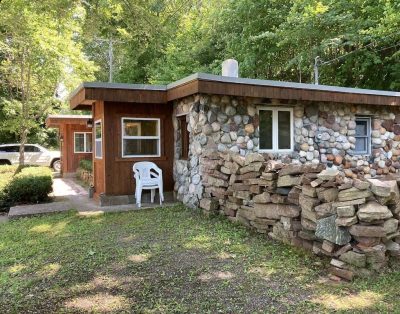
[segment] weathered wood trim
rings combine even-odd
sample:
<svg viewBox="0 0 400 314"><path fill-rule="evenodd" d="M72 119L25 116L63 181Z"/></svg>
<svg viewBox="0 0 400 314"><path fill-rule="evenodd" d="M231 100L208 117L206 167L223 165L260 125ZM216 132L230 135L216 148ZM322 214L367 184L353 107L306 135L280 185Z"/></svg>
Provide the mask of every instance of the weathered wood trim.
<svg viewBox="0 0 400 314"><path fill-rule="evenodd" d="M83 87L70 98L71 109L78 109L90 110L90 106L97 100L101 100L107 102L113 102L165 104L171 101L199 93L235 96L242 97L268 98L273 99L307 101L330 102L356 104L362 104L400 106L400 97L388 95L376 95L369 93L363 94L359 89L355 89L355 93L341 91L321 90L316 90L298 87L286 86L275 86L259 85L243 83L227 82L197 78L193 78L193 80L171 87L167 90L147 89L140 89L136 87L128 88L98 87Z"/></svg>

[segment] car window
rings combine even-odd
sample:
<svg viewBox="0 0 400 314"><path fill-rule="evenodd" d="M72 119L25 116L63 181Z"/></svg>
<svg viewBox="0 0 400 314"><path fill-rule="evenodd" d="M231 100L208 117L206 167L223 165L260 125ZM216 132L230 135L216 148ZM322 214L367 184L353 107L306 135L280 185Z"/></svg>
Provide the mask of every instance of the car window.
<svg viewBox="0 0 400 314"><path fill-rule="evenodd" d="M6 152L10 153L15 152L19 152L19 146L2 146L4 147L0 147L0 152Z"/></svg>
<svg viewBox="0 0 400 314"><path fill-rule="evenodd" d="M24 151L27 152L40 152L40 149L39 148L35 146L28 145L24 147Z"/></svg>

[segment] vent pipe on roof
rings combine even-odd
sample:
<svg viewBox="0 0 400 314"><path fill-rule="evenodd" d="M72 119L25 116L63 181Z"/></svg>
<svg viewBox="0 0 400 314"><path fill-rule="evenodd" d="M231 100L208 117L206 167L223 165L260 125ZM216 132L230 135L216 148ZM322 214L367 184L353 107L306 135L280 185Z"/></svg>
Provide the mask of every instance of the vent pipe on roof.
<svg viewBox="0 0 400 314"><path fill-rule="evenodd" d="M222 62L222 76L234 77L238 77L239 75L239 68L238 61L237 61L234 59L228 59Z"/></svg>

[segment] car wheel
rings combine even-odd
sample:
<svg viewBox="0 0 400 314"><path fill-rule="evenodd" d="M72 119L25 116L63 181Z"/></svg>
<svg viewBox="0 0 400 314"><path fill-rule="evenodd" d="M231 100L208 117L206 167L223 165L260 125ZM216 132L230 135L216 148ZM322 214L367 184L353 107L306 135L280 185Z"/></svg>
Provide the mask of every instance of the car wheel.
<svg viewBox="0 0 400 314"><path fill-rule="evenodd" d="M54 171L59 172L61 171L61 161L59 160L57 160L53 162L52 167Z"/></svg>

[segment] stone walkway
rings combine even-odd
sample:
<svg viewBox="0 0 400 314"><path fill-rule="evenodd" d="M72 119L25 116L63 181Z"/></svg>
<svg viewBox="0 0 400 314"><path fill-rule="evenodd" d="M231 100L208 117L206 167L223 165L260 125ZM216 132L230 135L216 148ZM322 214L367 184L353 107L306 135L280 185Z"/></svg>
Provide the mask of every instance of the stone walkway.
<svg viewBox="0 0 400 314"><path fill-rule="evenodd" d="M33 215L44 214L66 211L72 209L76 209L80 214L85 215L106 212L115 212L135 210L150 208L160 207L159 202L151 203L142 203L142 207L140 209L134 204L111 206L105 206L101 207L92 199L88 198L88 192L72 178L55 178L53 182L53 191L52 196L55 200L51 203L28 205L24 205L11 207L7 218L15 218ZM176 202L164 202L162 206L170 206L176 204Z"/></svg>

